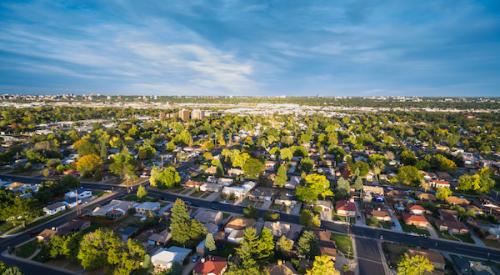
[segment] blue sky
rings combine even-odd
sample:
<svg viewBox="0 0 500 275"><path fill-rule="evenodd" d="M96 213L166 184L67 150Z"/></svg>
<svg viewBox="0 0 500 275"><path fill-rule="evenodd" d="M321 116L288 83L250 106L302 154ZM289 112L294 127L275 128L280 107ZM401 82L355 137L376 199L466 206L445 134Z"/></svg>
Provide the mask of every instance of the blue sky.
<svg viewBox="0 0 500 275"><path fill-rule="evenodd" d="M310 95L337 96L407 95L428 96L500 96L500 1L438 1L312 1L285 0L281 1L166 1L114 1L4 1L0 1L0 92L34 93L95 92L107 94L212 95Z"/></svg>

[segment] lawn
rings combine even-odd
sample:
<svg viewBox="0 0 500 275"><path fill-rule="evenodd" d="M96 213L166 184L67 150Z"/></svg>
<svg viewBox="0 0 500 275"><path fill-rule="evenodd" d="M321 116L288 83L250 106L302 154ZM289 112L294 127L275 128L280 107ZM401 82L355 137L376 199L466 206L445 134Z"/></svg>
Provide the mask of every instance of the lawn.
<svg viewBox="0 0 500 275"><path fill-rule="evenodd" d="M122 199L125 200L130 201L143 202L147 202L145 201L151 202L155 202L159 200L156 198L149 197L147 196L141 199L138 198L136 194L129 194Z"/></svg>
<svg viewBox="0 0 500 275"><path fill-rule="evenodd" d="M470 234L450 234L449 232L445 231L440 231L439 234L440 237L446 239L456 241L460 241L473 244L475 243Z"/></svg>
<svg viewBox="0 0 500 275"><path fill-rule="evenodd" d="M400 221L400 223L402 227L405 232L416 233L416 234L430 236L430 234L426 229L420 228L414 225L408 225L403 222L405 221Z"/></svg>
<svg viewBox="0 0 500 275"><path fill-rule="evenodd" d="M15 255L18 257L27 258L31 256L36 251L38 247L38 243L36 239L33 240L28 242L20 246L15 249Z"/></svg>
<svg viewBox="0 0 500 275"><path fill-rule="evenodd" d="M331 236L331 240L333 240L338 250L340 250L346 257L351 258L353 257L353 253L352 240L350 236L341 234L335 233L332 232Z"/></svg>
<svg viewBox="0 0 500 275"><path fill-rule="evenodd" d="M47 216L43 216L37 220L33 221L34 222L29 223L24 227L22 227L20 226L9 232L9 234L12 234L20 232L28 228L30 228L40 224L42 224L50 220L54 219L67 213L71 211L73 209L67 209L65 210L60 212L56 214Z"/></svg>

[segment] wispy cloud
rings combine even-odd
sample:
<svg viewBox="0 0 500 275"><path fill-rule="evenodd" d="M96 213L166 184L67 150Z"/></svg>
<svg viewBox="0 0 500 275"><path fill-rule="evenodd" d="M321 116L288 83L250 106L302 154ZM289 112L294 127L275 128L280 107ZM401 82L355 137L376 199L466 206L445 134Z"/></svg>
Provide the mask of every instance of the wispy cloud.
<svg viewBox="0 0 500 275"><path fill-rule="evenodd" d="M474 89L474 94L499 95L500 82L500 6L476 1L456 1L451 5L445 1L428 1L412 2L388 1L381 5L371 1L359 1L334 5L327 1L310 1L297 3L223 0L206 2L192 1L165 2L161 1L76 1L60 2L39 0L29 2L3 1L0 6L0 87L9 91L42 91L59 90L172 94L246 94L250 95L293 94L353 95L378 94L468 95L470 89Z"/></svg>

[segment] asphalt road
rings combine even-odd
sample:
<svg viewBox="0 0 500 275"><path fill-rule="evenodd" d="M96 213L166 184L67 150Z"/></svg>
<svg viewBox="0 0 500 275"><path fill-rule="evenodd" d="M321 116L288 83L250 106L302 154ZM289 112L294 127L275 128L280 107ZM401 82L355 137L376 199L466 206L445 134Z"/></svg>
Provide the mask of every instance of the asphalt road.
<svg viewBox="0 0 500 275"><path fill-rule="evenodd" d="M385 274L384 268L381 262L382 261L379 249L378 250L377 240L371 239L367 239L355 238L355 242L357 255L358 260L359 274L368 274L381 275Z"/></svg>
<svg viewBox="0 0 500 275"><path fill-rule="evenodd" d="M424 237L411 235L403 233L380 229L351 225L350 228L350 233L363 238L359 239L359 243L368 242L366 245L370 246L370 241L364 238L369 238L374 239L373 241L382 239L388 241L424 248L434 249L474 257L498 261L500 258L500 250L444 240L437 240ZM194 206L241 214L243 213L243 207L235 205L216 202L211 202L200 199L189 197L180 197L185 201ZM343 233L347 233L348 225L323 220L320 228ZM168 201L174 201L181 196L151 189L148 192L150 196L161 198ZM16 245L32 236L25 234L8 240L0 240L0 248L4 248L10 245ZM1 179L17 180L25 182L36 183L43 181L43 178L32 178L28 179L23 177L4 176L0 175ZM47 225L42 228L36 228L31 231L41 230L45 228L59 225L73 218L69 215L56 220ZM294 223L299 223L299 216L280 213L280 221ZM103 184L81 184L86 187L97 189L109 189L109 185ZM262 216L268 211L258 210L260 216ZM358 254L363 251L363 247L357 250ZM373 258L370 253L367 259ZM119 189L124 187L116 187L115 190Z"/></svg>

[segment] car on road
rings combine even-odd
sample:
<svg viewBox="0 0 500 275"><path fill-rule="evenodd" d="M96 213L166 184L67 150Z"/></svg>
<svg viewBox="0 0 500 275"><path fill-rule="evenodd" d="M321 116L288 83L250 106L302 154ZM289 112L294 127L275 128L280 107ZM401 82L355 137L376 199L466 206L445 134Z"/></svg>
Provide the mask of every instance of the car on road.
<svg viewBox="0 0 500 275"><path fill-rule="evenodd" d="M198 255L194 255L196 256L193 256L191 260L192 260L193 263L196 263L200 258L200 256Z"/></svg>

